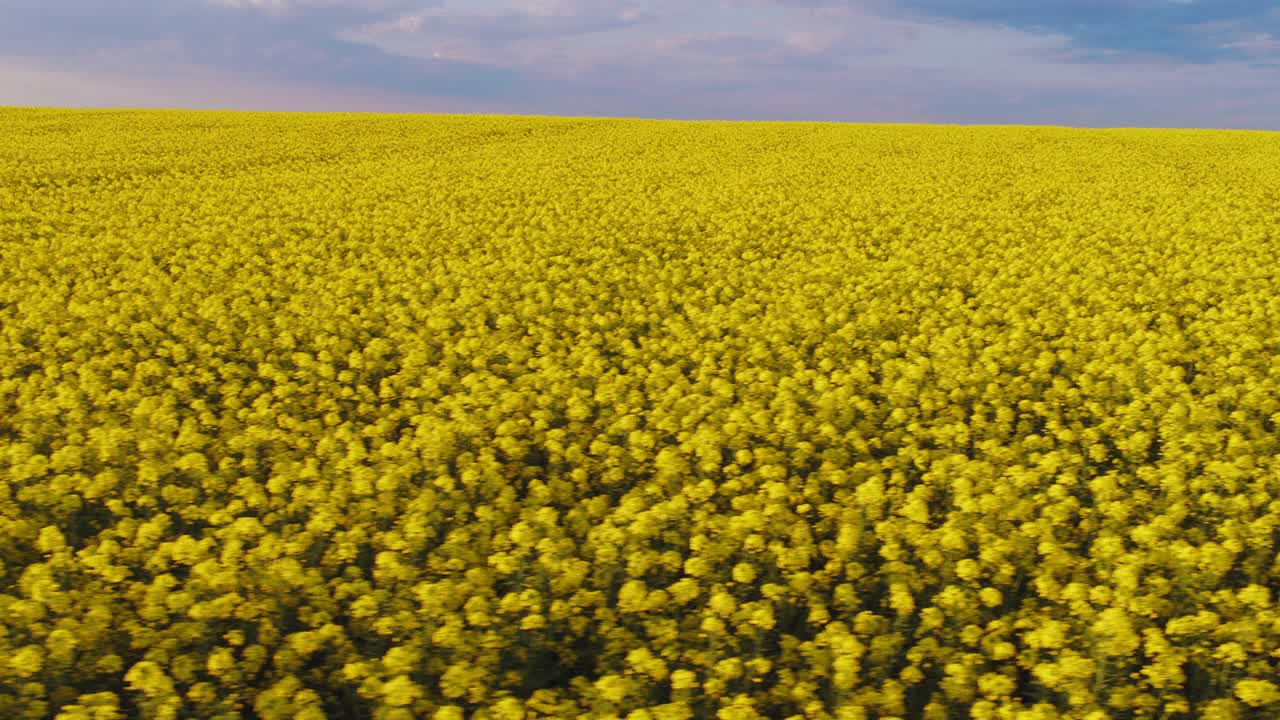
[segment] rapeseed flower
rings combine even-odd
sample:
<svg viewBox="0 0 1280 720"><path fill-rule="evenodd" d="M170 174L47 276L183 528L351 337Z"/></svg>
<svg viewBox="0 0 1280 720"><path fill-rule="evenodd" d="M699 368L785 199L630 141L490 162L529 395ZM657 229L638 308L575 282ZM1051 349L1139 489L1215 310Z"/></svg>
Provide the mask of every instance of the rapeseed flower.
<svg viewBox="0 0 1280 720"><path fill-rule="evenodd" d="M0 586L0 716L106 720L132 707L148 717L320 717L346 711L389 719L595 715L660 720L700 717L906 717L906 686L935 687L922 716L1103 717L1112 712L1239 718L1275 704L1265 655L1280 637L1272 595L1275 437L1276 252L1266 214L1280 188L1271 135L1242 132L665 123L588 119L0 110Z"/></svg>

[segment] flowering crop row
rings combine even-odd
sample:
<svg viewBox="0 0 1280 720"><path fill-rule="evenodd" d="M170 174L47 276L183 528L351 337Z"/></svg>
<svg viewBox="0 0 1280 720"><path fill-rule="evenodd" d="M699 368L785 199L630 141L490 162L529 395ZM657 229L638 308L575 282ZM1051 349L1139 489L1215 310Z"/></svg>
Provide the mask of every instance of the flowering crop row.
<svg viewBox="0 0 1280 720"><path fill-rule="evenodd" d="M0 109L0 718L378 718L852 719L1259 718L1280 714L1280 608L1276 603L1280 518L1280 147L1273 133L714 123L491 117L51 111Z"/></svg>

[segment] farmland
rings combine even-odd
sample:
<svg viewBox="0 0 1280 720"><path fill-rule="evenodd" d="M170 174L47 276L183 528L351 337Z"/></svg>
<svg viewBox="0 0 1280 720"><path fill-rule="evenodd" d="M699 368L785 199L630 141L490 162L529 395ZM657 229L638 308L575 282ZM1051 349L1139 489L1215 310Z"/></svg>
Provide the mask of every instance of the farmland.
<svg viewBox="0 0 1280 720"><path fill-rule="evenodd" d="M1280 713L1280 431L1280 141L1268 132L654 121L534 117L0 109L0 718L137 718L408 718L831 719L1268 718Z"/></svg>

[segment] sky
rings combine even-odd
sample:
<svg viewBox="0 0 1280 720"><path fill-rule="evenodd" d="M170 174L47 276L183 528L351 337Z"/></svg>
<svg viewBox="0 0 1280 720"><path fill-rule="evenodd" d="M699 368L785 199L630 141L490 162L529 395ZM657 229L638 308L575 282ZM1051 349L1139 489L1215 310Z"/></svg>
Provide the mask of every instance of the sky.
<svg viewBox="0 0 1280 720"><path fill-rule="evenodd" d="M1271 0L0 0L0 105L511 114L691 119L1055 125L1090 127L1194 127L1280 130L1280 5Z"/></svg>

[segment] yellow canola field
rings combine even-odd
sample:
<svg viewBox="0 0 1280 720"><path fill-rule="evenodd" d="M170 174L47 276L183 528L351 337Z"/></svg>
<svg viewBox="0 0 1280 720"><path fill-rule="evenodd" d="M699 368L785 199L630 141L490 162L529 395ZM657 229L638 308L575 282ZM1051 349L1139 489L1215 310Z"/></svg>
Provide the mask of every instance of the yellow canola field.
<svg viewBox="0 0 1280 720"><path fill-rule="evenodd" d="M409 718L830 719L1275 718L1280 712L1280 566L1280 136L1258 132L635 121L603 119L1 109L0 114L0 717L105 720L123 718Z"/></svg>

